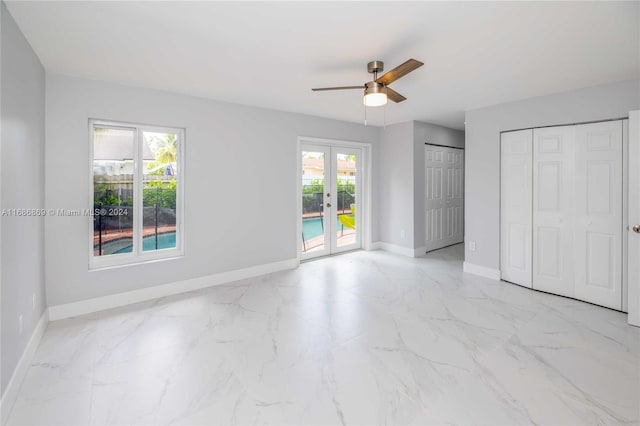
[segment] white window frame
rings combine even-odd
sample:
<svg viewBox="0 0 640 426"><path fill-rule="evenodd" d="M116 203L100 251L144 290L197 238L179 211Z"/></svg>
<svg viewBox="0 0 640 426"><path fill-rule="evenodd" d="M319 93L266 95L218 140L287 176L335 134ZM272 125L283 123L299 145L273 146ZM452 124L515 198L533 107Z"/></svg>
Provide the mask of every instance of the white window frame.
<svg viewBox="0 0 640 426"><path fill-rule="evenodd" d="M93 171L94 155L94 142L95 128L100 127L131 130L135 131L136 143L134 154L134 160L133 247L132 253L115 254L103 256L94 256L94 247L93 243L94 227L94 216L88 216L89 242L89 269L92 270L112 267L132 265L148 262L184 257L184 178L185 174L184 161L185 128L180 128L149 125L135 123L110 121L95 119L89 119L89 201L88 206L90 210L94 210L94 175ZM143 132L172 133L177 135L177 157L178 174L176 178L176 247L149 251L142 251L143 211L143 186L142 182L143 176L142 158L143 146Z"/></svg>

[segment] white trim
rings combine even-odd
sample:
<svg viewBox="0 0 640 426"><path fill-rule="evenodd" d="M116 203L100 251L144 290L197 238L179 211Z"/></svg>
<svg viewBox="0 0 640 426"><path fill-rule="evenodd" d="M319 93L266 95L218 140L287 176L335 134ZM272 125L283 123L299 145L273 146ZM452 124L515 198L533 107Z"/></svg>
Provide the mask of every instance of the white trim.
<svg viewBox="0 0 640 426"><path fill-rule="evenodd" d="M339 139L335 139L321 138L305 136L298 136L298 142L302 141L307 143L319 145L325 145L332 146L337 145L342 147L361 148L365 145L370 148L373 145L369 142L353 141Z"/></svg>
<svg viewBox="0 0 640 426"><path fill-rule="evenodd" d="M426 255L427 249L427 247L426 246L422 246L414 249L414 257L420 257Z"/></svg>
<svg viewBox="0 0 640 426"><path fill-rule="evenodd" d="M420 247L413 249L386 242L379 241L375 242L371 242L367 250L381 250L408 257L423 257L426 253L426 247Z"/></svg>
<svg viewBox="0 0 640 426"><path fill-rule="evenodd" d="M49 322L48 311L45 309L38 322L21 357L16 366L10 379L0 402L0 425L4 425L7 423L9 416L17 398L18 393L23 381L32 362L43 335Z"/></svg>
<svg viewBox="0 0 640 426"><path fill-rule="evenodd" d="M361 215L363 226L365 231L362 236L362 242L364 250L368 250L372 244L372 210L373 212L372 193L373 177L372 173L373 165L372 148L371 144L366 144L362 149L364 162L363 163L363 181L361 187L364 191L365 198L364 203L364 210L365 214Z"/></svg>
<svg viewBox="0 0 640 426"><path fill-rule="evenodd" d="M627 227L629 214L628 207L629 209L629 123L629 119L622 119L622 125L623 129L622 134L623 141L622 146L622 164L623 174L622 183L623 181L622 196L623 201L622 210L622 297L622 312L628 313L628 237Z"/></svg>
<svg viewBox="0 0 640 426"><path fill-rule="evenodd" d="M500 270L479 265L470 263L465 261L463 264L463 270L464 272L476 275L481 276L495 280L500 280L501 275Z"/></svg>
<svg viewBox="0 0 640 426"><path fill-rule="evenodd" d="M640 267L636 261L637 257L640 253L640 235L634 233L631 227L640 221L640 211L638 208L638 193L640 193L640 172L637 166L637 161L640 160L640 110L630 112L628 126L629 132L628 136L629 150L628 163L629 161L629 186L628 184L629 198L627 224L624 228L628 234L627 245L627 274L628 284L627 288L628 296L627 300L628 316L628 324L640 327L640 281L636 278L640 276ZM637 194L632 198L631 194ZM634 165L637 167L630 167Z"/></svg>
<svg viewBox="0 0 640 426"><path fill-rule="evenodd" d="M296 262L300 263L302 255L302 225L301 221L302 213L302 203L301 199L302 193L302 184L301 180L302 172L302 165L301 148L302 142L300 137L298 137L296 145L296 177L295 175L296 189L295 197L296 203Z"/></svg>
<svg viewBox="0 0 640 426"><path fill-rule="evenodd" d="M295 258L282 261L259 265L186 280L169 283L111 295L105 296L49 307L49 319L53 321L85 314L123 306L196 290L271 273L284 270L296 268L299 263Z"/></svg>
<svg viewBox="0 0 640 426"><path fill-rule="evenodd" d="M415 257L415 253L414 249L409 248L386 242L379 241L371 244L376 247L382 250L396 254L402 255L408 257Z"/></svg>

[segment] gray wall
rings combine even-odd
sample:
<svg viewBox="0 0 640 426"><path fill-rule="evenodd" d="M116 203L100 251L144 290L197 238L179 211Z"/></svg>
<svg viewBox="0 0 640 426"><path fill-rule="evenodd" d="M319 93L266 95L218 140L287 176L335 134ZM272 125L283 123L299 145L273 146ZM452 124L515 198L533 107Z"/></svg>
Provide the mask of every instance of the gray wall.
<svg viewBox="0 0 640 426"><path fill-rule="evenodd" d="M465 135L464 131L449 128L429 123L414 121L414 139L417 145L423 146L426 143L448 146L456 148L465 148Z"/></svg>
<svg viewBox="0 0 640 426"><path fill-rule="evenodd" d="M1 117L2 121L1 136L1 209L24 208L44 208L44 198L45 74L42 66L6 8L4 3L0 1L1 15ZM17 217L3 216L1 242L1 299L2 319L1 338L2 342L1 387L3 394L14 370L45 307L44 268L44 221L42 217ZM19 335L18 316L23 314L23 333ZM35 293L37 306L32 307L32 297Z"/></svg>
<svg viewBox="0 0 640 426"><path fill-rule="evenodd" d="M297 255L296 215L297 191L296 147L298 135L372 143L374 163L372 173L376 176L375 164L379 131L377 127L243 106L153 90L63 76L47 73L46 122L47 145L46 160L46 208L79 209L89 207L89 165L88 120L94 118L180 127L186 128L185 201L185 257L148 264L89 271L89 217L46 217L46 272L48 305L56 305L293 258ZM372 202L374 212L378 211L375 191ZM377 230L377 219L373 217L373 228ZM379 240L375 230L371 241Z"/></svg>
<svg viewBox="0 0 640 426"><path fill-rule="evenodd" d="M428 123L414 121L387 126L382 130L379 165L380 181L380 240L406 248L414 249L425 246L424 173L424 145L426 141L444 146L464 147L464 132Z"/></svg>
<svg viewBox="0 0 640 426"><path fill-rule="evenodd" d="M455 148L464 148L465 144L465 132L433 124L416 121L414 121L414 228L414 244L413 248L421 248L426 246L425 236L426 232L425 189L425 143L454 147Z"/></svg>
<svg viewBox="0 0 640 426"><path fill-rule="evenodd" d="M499 270L499 248L500 136L501 131L552 125L558 125L615 118L626 117L631 110L637 110L640 106L640 81L635 80L587 88L469 111L466 113L465 180L465 243L476 242L476 252L465 249L465 261L474 264Z"/></svg>
<svg viewBox="0 0 640 426"><path fill-rule="evenodd" d="M381 132L380 154L378 171L380 185L379 189L380 203L380 241L390 243L407 248L413 248L413 122L407 122L386 126Z"/></svg>

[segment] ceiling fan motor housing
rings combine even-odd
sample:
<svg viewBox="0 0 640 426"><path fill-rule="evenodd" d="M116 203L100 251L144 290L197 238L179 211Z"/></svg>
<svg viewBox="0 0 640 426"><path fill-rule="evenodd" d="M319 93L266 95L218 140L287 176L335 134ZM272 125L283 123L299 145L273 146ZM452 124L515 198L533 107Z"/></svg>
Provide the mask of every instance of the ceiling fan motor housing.
<svg viewBox="0 0 640 426"><path fill-rule="evenodd" d="M365 84L365 95L373 93L387 93L387 91L386 87L382 84L375 81L371 81L366 83Z"/></svg>
<svg viewBox="0 0 640 426"><path fill-rule="evenodd" d="M369 73L377 73L382 72L384 68L384 64L383 61L372 61L367 64L367 69Z"/></svg>

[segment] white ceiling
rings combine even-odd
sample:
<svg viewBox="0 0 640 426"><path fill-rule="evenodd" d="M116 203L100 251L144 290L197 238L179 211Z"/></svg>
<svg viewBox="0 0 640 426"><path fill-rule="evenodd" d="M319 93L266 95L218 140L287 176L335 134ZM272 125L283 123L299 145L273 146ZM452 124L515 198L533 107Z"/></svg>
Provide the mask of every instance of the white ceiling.
<svg viewBox="0 0 640 426"><path fill-rule="evenodd" d="M369 80L365 64L372 60L384 60L386 71L412 57L426 64L391 86L409 99L401 104L388 104L386 111L387 123L420 120L463 129L464 110L578 88L640 77L640 3L636 2L496 2L317 2L280 3L262 2L35 2L7 1L7 6L48 71L156 88L232 102L358 122L363 120L362 94L358 91L312 93L310 87L362 84ZM368 109L370 123L380 125L383 121L383 108Z"/></svg>

